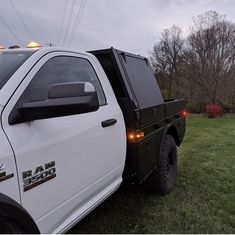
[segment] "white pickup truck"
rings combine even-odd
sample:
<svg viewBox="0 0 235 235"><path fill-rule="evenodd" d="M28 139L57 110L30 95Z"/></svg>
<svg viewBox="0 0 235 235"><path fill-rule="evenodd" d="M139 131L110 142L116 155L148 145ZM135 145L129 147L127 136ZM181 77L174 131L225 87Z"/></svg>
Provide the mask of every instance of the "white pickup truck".
<svg viewBox="0 0 235 235"><path fill-rule="evenodd" d="M164 102L150 65L146 58L119 51L113 48L89 53L82 53L72 50L54 47L35 49L12 49L0 50L0 214L0 233L63 233L67 231L87 214L118 189L123 180L145 185L150 190L164 194L170 192L174 186L176 174L176 146L182 143L185 130L184 100L173 100Z"/></svg>

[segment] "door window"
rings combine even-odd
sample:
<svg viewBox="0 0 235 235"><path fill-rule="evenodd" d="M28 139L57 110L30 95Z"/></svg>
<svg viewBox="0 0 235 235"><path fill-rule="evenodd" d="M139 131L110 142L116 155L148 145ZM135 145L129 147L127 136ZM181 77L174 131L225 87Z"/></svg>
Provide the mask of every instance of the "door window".
<svg viewBox="0 0 235 235"><path fill-rule="evenodd" d="M63 56L59 56L50 59L43 65L34 77L30 83L23 96L24 96L23 100L34 101L42 101L48 99L48 91L52 85L62 83L87 82L92 83L96 89L98 96L100 106L101 105L105 105L106 101L104 93L98 78L92 66L88 60L80 58L75 57Z"/></svg>

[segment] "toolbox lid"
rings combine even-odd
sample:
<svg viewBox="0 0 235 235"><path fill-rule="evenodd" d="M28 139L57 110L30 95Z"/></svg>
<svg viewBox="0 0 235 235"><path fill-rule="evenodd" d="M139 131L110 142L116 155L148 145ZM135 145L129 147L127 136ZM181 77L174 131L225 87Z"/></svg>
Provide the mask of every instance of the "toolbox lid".
<svg viewBox="0 0 235 235"><path fill-rule="evenodd" d="M93 54L97 57L106 73L114 91L117 96L121 92L117 92L121 85L124 91L129 94L129 98L133 101L138 109L145 109L159 105L164 103L164 101L153 71L147 58L118 50L113 48L109 49L94 51L89 52Z"/></svg>
<svg viewBox="0 0 235 235"><path fill-rule="evenodd" d="M127 79L129 80L134 93L140 108L140 109L144 109L156 106L164 103L162 95L158 85L153 71L147 58L146 58L128 53L118 51L120 60L125 71Z"/></svg>

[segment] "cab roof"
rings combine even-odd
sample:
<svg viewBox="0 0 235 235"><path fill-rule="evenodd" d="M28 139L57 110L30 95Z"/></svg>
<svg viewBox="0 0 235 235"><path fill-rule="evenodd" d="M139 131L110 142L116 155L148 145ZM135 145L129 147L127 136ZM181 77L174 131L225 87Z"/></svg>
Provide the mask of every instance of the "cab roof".
<svg viewBox="0 0 235 235"><path fill-rule="evenodd" d="M52 46L51 47L47 46L49 47L32 48L23 48L7 49L0 49L0 53L9 52L16 52L20 53L25 52L38 52L36 51L49 52L57 51L72 52L86 54L86 52L82 51L80 51L68 48Z"/></svg>

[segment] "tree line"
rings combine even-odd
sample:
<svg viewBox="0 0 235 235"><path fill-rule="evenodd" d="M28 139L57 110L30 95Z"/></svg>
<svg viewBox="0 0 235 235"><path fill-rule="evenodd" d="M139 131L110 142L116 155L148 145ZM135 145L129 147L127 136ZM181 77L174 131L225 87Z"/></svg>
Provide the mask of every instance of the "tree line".
<svg viewBox="0 0 235 235"><path fill-rule="evenodd" d="M164 30L161 34L160 40L155 44L151 52L150 60L155 71L156 77L165 99L180 98L185 98L188 108L194 112L204 112L206 104L217 104L226 111L235 111L235 24L229 21L225 16L213 11L210 11L193 18L193 24L187 37L183 37L181 28L174 25L170 28Z"/></svg>

